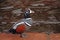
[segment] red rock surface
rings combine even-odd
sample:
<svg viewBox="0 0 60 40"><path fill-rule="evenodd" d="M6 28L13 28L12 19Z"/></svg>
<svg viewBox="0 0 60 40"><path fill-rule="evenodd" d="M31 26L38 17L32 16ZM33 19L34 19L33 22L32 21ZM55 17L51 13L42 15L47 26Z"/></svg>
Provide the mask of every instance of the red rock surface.
<svg viewBox="0 0 60 40"><path fill-rule="evenodd" d="M26 32L27 36L28 37L22 38L17 34L12 34L0 33L0 40L47 40L46 34L42 33L27 33Z"/></svg>
<svg viewBox="0 0 60 40"><path fill-rule="evenodd" d="M60 40L60 34L59 33L57 34L51 34L50 36L50 40Z"/></svg>
<svg viewBox="0 0 60 40"><path fill-rule="evenodd" d="M26 37L22 38L18 35L20 34L9 34L11 33L8 34L4 33L0 33L0 40L60 40L60 34L51 34L48 36L47 34L43 33L34 33L30 32L32 33L25 33L28 35Z"/></svg>

